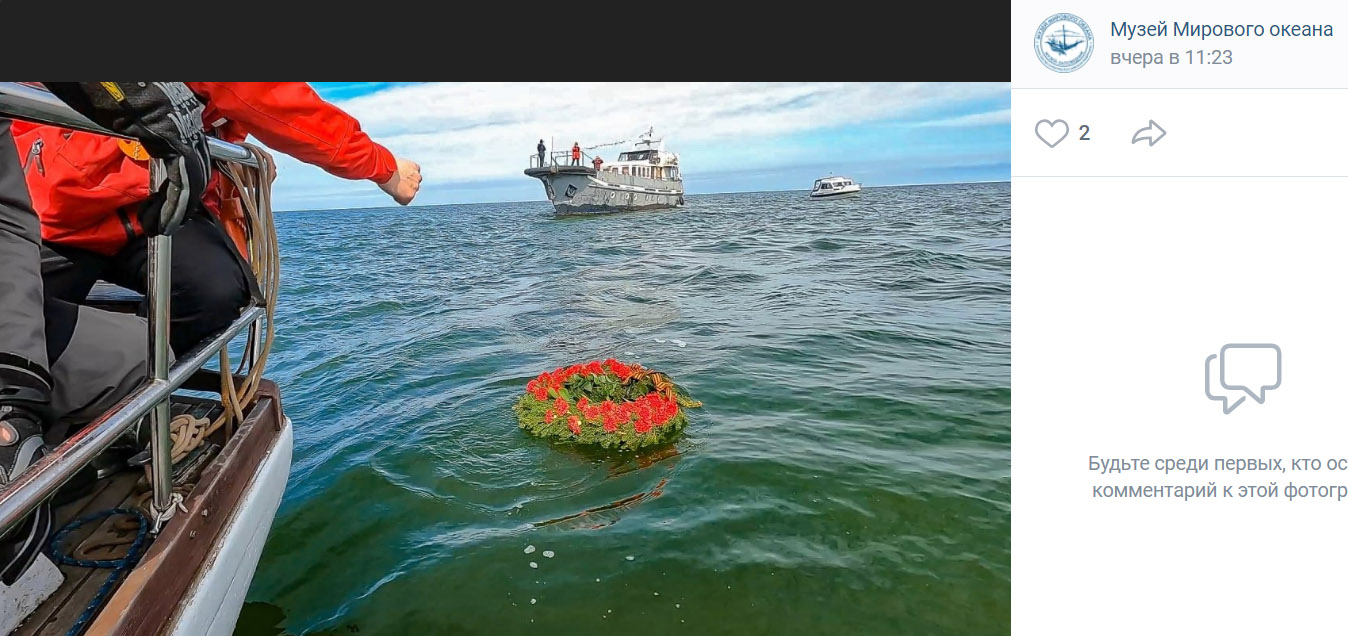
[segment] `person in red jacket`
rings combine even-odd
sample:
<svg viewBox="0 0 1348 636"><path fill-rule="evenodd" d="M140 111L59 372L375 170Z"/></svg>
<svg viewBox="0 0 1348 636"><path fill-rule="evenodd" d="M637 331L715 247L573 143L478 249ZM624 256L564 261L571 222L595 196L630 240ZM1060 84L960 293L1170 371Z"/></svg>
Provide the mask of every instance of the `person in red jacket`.
<svg viewBox="0 0 1348 636"><path fill-rule="evenodd" d="M14 122L12 132L21 155L26 181L42 225L44 282L47 297L81 304L99 279L144 293L148 255L137 210L150 195L146 154L132 142L45 125ZM358 120L323 99L305 82L184 82L205 106L201 116L207 133L229 142L242 142L250 135L269 147L345 179L373 181L402 206L412 202L421 183L420 167L413 161L397 157L362 131ZM171 347L180 356L205 337L227 326L250 301L262 300L243 252L242 236L230 232L232 183L213 173L202 201L206 213L189 214L175 233L172 254Z"/></svg>
<svg viewBox="0 0 1348 636"><path fill-rule="evenodd" d="M41 267L41 227L25 184L23 161L10 133L11 120L0 117L0 490L11 487L58 443L113 406L145 381L148 372L146 320L44 297ZM176 82L45 82L45 86L62 101L85 116L142 144L145 153L163 162L167 179L137 212L148 234L173 233L192 201L199 201L207 185L210 162L206 135L200 122L201 103L184 85ZM22 522L0 529L0 586L14 586L48 544L54 518L50 497L35 508ZM142 420L122 440L141 447L148 431ZM94 478L88 465L67 486Z"/></svg>

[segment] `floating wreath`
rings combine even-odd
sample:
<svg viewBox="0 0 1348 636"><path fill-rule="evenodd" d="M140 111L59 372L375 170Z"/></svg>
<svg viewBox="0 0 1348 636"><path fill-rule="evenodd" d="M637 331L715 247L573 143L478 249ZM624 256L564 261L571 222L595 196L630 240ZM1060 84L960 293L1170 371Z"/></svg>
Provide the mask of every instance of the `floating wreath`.
<svg viewBox="0 0 1348 636"><path fill-rule="evenodd" d="M663 443L673 438L688 424L682 407L694 408L702 406L664 374L647 369L638 364L627 365L613 358L562 368L543 373L528 383L525 394L513 406L521 428L539 437L588 445L631 450Z"/></svg>

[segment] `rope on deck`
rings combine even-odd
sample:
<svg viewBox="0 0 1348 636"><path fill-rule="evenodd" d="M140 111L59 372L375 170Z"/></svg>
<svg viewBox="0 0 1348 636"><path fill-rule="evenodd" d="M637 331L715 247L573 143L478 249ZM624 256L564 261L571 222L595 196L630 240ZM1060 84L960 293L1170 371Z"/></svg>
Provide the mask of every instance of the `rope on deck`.
<svg viewBox="0 0 1348 636"><path fill-rule="evenodd" d="M70 522L53 536L49 545L50 556L59 564L90 568L112 569L113 571L66 634L72 636L80 634L95 615L122 576L132 569L141 556L149 528L149 521L139 509L113 508L81 517ZM130 515L138 522L135 537L125 555L120 558L110 559L96 559L78 558L64 552L60 544L68 534L88 523L101 520L115 515Z"/></svg>

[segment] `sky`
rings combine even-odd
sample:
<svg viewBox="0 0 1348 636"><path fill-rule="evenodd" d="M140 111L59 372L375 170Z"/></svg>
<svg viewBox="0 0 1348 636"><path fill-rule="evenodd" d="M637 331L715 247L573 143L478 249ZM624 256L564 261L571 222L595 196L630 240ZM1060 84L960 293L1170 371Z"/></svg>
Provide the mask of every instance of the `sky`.
<svg viewBox="0 0 1348 636"><path fill-rule="evenodd" d="M591 154L613 161L641 133L652 127L668 150L678 153L687 194L809 189L815 179L831 174L850 177L866 186L1010 180L1009 83L446 83L312 82L319 94L358 119L364 132L396 154L421 165L424 186L412 205L546 200L542 183L523 174L540 136L551 149L566 150L576 141ZM370 181L346 181L277 152L278 178L272 189L276 210L378 207L396 204ZM628 143L589 150L591 146L621 141Z"/></svg>

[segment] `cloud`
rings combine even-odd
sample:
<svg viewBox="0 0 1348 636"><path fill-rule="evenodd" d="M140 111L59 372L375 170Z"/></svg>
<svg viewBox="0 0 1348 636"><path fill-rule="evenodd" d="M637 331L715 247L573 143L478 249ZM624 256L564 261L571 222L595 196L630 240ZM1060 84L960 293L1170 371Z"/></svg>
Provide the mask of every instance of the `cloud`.
<svg viewBox="0 0 1348 636"><path fill-rule="evenodd" d="M771 142L783 136L879 121L903 120L916 125L947 126L981 125L1009 113L1002 111L950 118L954 106L995 101L1004 104L1009 92L1007 84L813 83L434 83L388 87L373 93L333 102L359 119L364 130L395 153L419 162L427 187L491 180L520 179L540 136L551 150L568 150L574 140L586 147L632 138L654 125L657 137L665 137L668 149L724 147L759 163L745 168L788 163L802 150ZM291 159L278 157L277 200L313 199L350 190L350 185ZM598 150L605 156L624 150L627 144Z"/></svg>
<svg viewBox="0 0 1348 636"><path fill-rule="evenodd" d="M927 127L968 127L994 125L1009 125L1011 117L1010 108L1000 110L971 114L950 118L920 122L916 126Z"/></svg>
<svg viewBox="0 0 1348 636"><path fill-rule="evenodd" d="M429 183L496 178L517 174L524 168L538 138L551 142L554 135L560 151L578 140L583 147L630 138L653 125L677 152L677 143L741 140L896 117L941 103L985 96L1005 89L985 85L810 84L436 84L392 89L341 103L390 148L419 160Z"/></svg>

